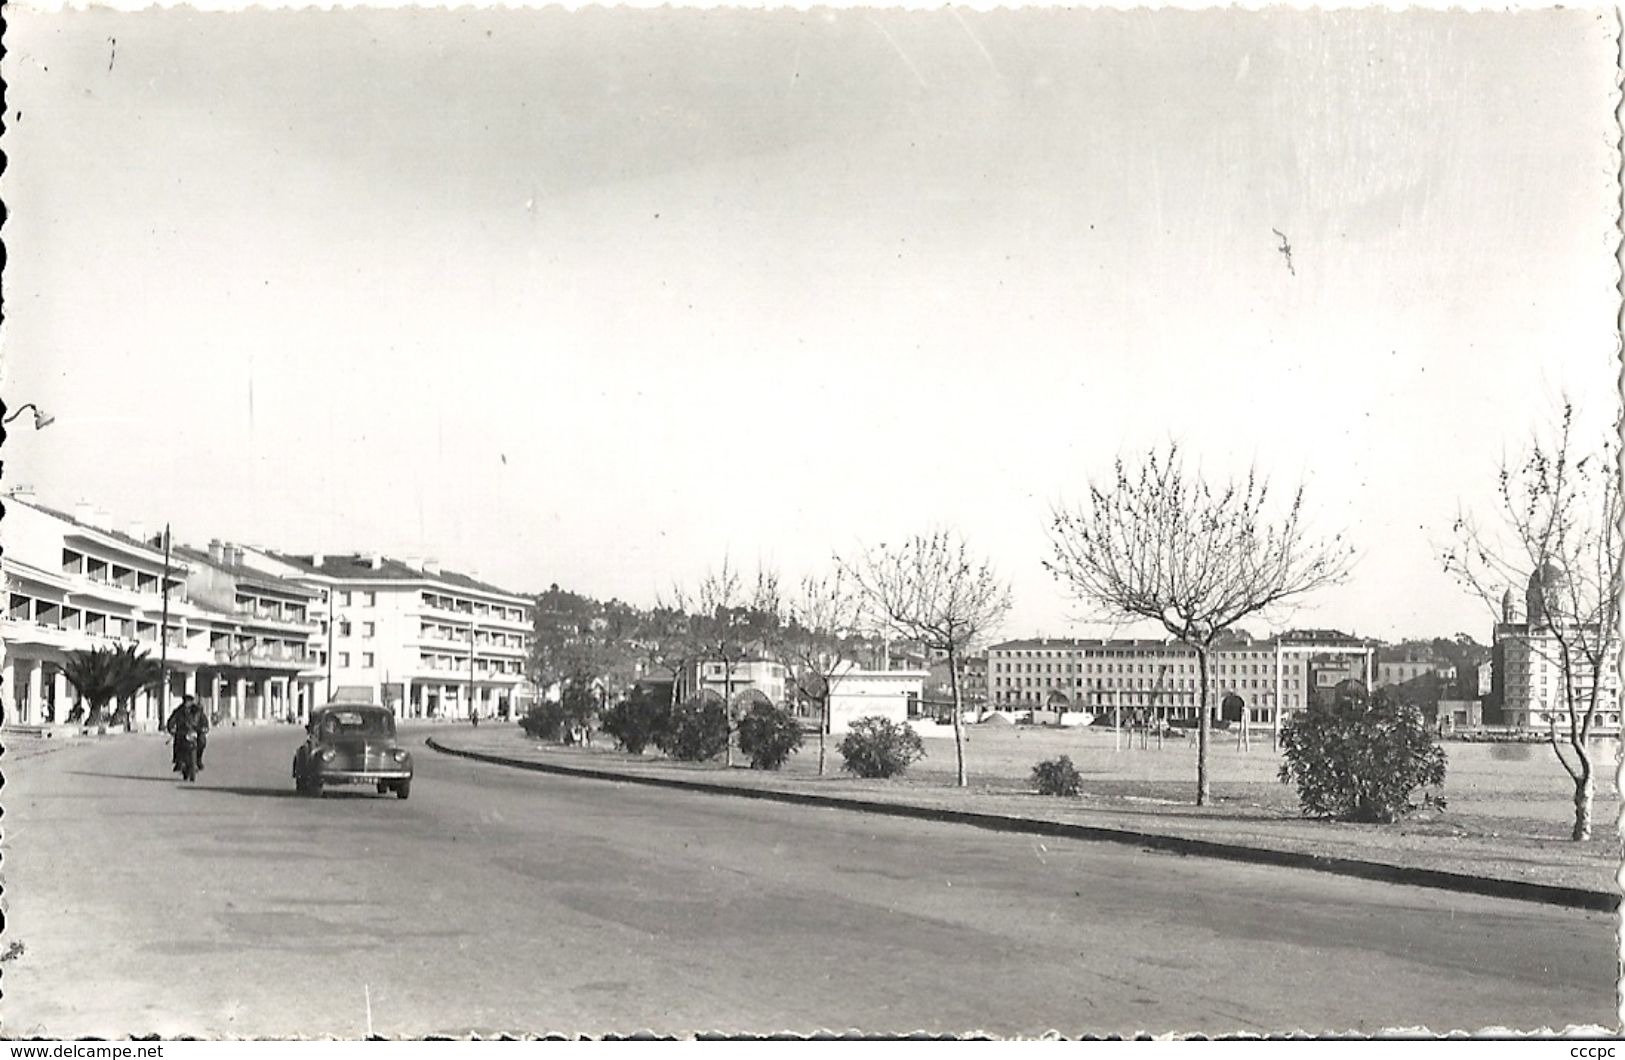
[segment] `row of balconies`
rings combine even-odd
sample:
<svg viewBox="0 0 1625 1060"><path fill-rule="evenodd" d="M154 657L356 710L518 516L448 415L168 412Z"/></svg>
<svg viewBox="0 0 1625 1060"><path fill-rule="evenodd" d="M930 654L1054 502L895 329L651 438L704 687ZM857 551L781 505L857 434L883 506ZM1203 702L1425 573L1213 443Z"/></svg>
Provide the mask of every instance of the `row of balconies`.
<svg viewBox="0 0 1625 1060"><path fill-rule="evenodd" d="M468 670L468 655L418 655L424 666L433 670ZM523 672L523 663L513 658L482 658L476 655L473 666L477 668L496 663L507 663L518 666Z"/></svg>
<svg viewBox="0 0 1625 1060"><path fill-rule="evenodd" d="M76 611L67 621L63 621L59 608L51 608L41 612L30 613L23 610L12 611L5 620L16 627L26 627L118 641L132 641L154 644L158 642L156 623L150 623L143 628L137 620L96 615L94 620L86 622L82 613ZM169 644L176 647L186 647L186 639L180 630L173 630L168 637Z"/></svg>
<svg viewBox="0 0 1625 1060"><path fill-rule="evenodd" d="M134 614L118 614L95 610L81 604L71 605L56 600L39 598L22 593L12 592L8 604L8 616L12 621L31 622L40 625L80 629L90 628L95 623L138 623L145 620L156 624L162 609L155 601L141 600L133 606L120 609ZM200 623L210 623L211 612L171 599L170 620L189 618ZM302 632L314 631L314 623L291 621L287 618L267 617L263 620L299 627ZM254 619L261 618L252 609L238 608L229 613L218 613L217 621L237 615Z"/></svg>
<svg viewBox="0 0 1625 1060"><path fill-rule="evenodd" d="M81 594L120 602L128 606L144 608L157 608L161 605L162 595L155 577L150 588L141 588L116 582L109 579L100 579L81 574L69 575L76 586L74 591ZM186 604L188 600L183 582L174 582L168 599L172 607Z"/></svg>
<svg viewBox="0 0 1625 1060"><path fill-rule="evenodd" d="M493 613L489 607L481 613L470 601L450 601L443 597L432 597L419 597L418 612L426 614L453 617L465 626L470 618L479 623L501 624L512 627L529 629L532 624L529 614L520 608L518 618Z"/></svg>
<svg viewBox="0 0 1625 1060"><path fill-rule="evenodd" d="M416 672L453 681L466 681L468 676L466 668L462 671L432 666L420 666ZM524 679L524 674L476 669L475 674L476 681L501 681L518 682Z"/></svg>
<svg viewBox="0 0 1625 1060"><path fill-rule="evenodd" d="M423 626L417 639L419 643L437 644L455 644L464 646L465 651L469 640L467 630L446 630ZM476 634L475 645L477 649L504 653L523 654L529 649L521 638L518 643L499 643L488 637L481 637Z"/></svg>
<svg viewBox="0 0 1625 1060"><path fill-rule="evenodd" d="M94 557L70 548L63 548L61 570L64 575L90 583L123 589L133 593L161 595L161 576L121 565L111 561ZM172 580L179 584L179 580L172 574Z"/></svg>
<svg viewBox="0 0 1625 1060"><path fill-rule="evenodd" d="M0 623L6 641L17 644L42 643L66 651L90 650L128 646L144 649L158 655L158 640L155 630L143 630L133 636L126 632L71 628L34 622L21 622L9 618ZM303 645L296 647L286 645L254 646L235 649L203 643L207 630L198 630L188 637L173 631L167 639L167 653L171 662L201 665L210 664L245 666L288 664L302 666L312 661Z"/></svg>
<svg viewBox="0 0 1625 1060"><path fill-rule="evenodd" d="M239 663L261 661L306 663L313 660L305 646L292 647L287 645L278 644L270 646L256 645L233 648L211 646L211 651L216 661L223 663Z"/></svg>
<svg viewBox="0 0 1625 1060"><path fill-rule="evenodd" d="M236 613L254 617L258 619L285 624L305 626L314 625L314 621L308 617L305 608L291 606L283 608L264 606L257 606L240 603L235 608Z"/></svg>

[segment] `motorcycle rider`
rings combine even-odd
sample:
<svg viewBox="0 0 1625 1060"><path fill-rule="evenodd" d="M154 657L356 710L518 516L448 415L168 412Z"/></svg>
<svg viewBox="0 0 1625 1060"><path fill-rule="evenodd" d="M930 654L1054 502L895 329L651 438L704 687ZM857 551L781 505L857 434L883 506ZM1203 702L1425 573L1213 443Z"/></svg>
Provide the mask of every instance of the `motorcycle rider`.
<svg viewBox="0 0 1625 1060"><path fill-rule="evenodd" d="M206 747L209 718L194 696L186 695L167 721L164 729L173 737L172 752L172 770L179 772L181 767L180 750L184 739L192 739L195 744L195 760L198 771L203 769L203 755Z"/></svg>

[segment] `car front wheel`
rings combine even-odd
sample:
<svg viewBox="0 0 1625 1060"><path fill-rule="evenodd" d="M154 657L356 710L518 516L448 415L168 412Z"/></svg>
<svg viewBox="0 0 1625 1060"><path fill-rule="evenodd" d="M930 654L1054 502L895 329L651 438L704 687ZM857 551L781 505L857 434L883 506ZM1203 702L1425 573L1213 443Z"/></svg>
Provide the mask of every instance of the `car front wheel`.
<svg viewBox="0 0 1625 1060"><path fill-rule="evenodd" d="M398 782L395 786L395 793L399 799L404 800L409 798L411 783L410 779Z"/></svg>

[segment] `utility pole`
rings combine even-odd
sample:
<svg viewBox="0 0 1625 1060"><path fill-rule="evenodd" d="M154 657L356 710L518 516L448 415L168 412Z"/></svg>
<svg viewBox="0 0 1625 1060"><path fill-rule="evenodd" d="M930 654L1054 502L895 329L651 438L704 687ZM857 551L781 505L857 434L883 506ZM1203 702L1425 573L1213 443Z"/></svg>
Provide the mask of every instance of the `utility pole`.
<svg viewBox="0 0 1625 1060"><path fill-rule="evenodd" d="M168 716L167 703L170 685L170 679L167 660L169 600L171 561L171 536L170 525L166 523L163 534L164 567L161 582L161 594L162 598L160 632L160 646L161 686L158 705L157 729L162 732Z"/></svg>
<svg viewBox="0 0 1625 1060"><path fill-rule="evenodd" d="M335 591L330 584L327 593L328 611L326 657L326 701L330 704L333 700L333 667L334 627L336 615L334 597Z"/></svg>
<svg viewBox="0 0 1625 1060"><path fill-rule="evenodd" d="M475 622L471 603L470 617L469 682L469 713L471 720L474 714L475 692Z"/></svg>

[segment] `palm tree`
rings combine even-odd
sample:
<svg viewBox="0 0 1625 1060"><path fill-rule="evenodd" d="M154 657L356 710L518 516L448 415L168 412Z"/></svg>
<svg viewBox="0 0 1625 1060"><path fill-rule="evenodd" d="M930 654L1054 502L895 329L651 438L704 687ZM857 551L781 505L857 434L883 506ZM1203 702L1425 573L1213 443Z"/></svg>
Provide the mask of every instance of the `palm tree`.
<svg viewBox="0 0 1625 1060"><path fill-rule="evenodd" d="M111 700L127 698L162 679L162 667L144 652L131 647L118 647L69 652L62 668L64 676L89 707L86 725L100 724L103 710Z"/></svg>
<svg viewBox="0 0 1625 1060"><path fill-rule="evenodd" d="M96 724L106 704L118 694L120 679L119 654L116 649L97 648L87 652L77 651L69 652L62 667L62 674L89 708L86 724Z"/></svg>
<svg viewBox="0 0 1625 1060"><path fill-rule="evenodd" d="M121 678L115 695L126 710L126 728L133 726L130 710L134 696L146 689L156 688L161 685L165 675L163 663L133 646L123 646L118 649L117 669ZM158 718L160 727L166 719Z"/></svg>

